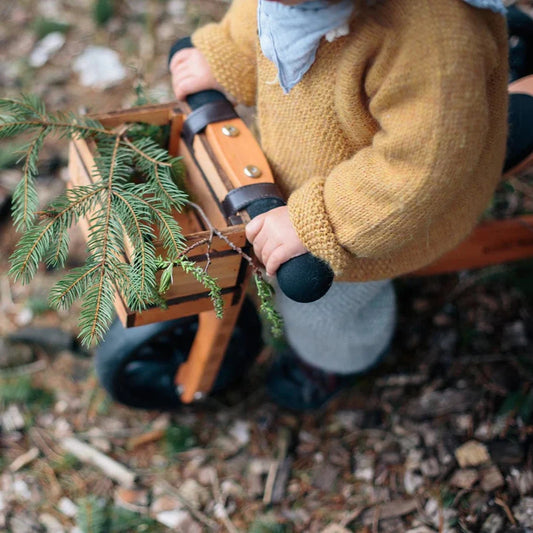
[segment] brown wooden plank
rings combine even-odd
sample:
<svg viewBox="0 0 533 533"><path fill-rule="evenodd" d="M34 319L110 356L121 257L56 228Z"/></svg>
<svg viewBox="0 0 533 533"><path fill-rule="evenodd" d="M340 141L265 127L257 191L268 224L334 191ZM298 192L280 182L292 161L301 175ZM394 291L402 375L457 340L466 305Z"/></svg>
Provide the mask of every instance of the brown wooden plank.
<svg viewBox="0 0 533 533"><path fill-rule="evenodd" d="M180 146L182 127L183 129L184 116L181 112L177 112L171 111L170 124L169 146L168 147L169 154L174 157L178 156L180 152Z"/></svg>
<svg viewBox="0 0 533 533"><path fill-rule="evenodd" d="M503 220L492 220L480 223L469 237L453 250L449 252L432 264L413 273L410 275L431 275L483 267L533 257L533 215L526 215Z"/></svg>
<svg viewBox="0 0 533 533"><path fill-rule="evenodd" d="M102 123L107 128L112 128L128 122L143 122L155 125L164 125L168 123L172 114L179 112L179 107L175 102L167 103L142 106L135 108L114 111L103 113L91 114L90 117Z"/></svg>
<svg viewBox="0 0 533 533"><path fill-rule="evenodd" d="M180 366L176 375L175 383L181 390L181 401L188 404L198 398L198 394L203 395L211 390L234 329L243 300L245 291L241 291L241 295L236 305L225 309L223 319L217 319L213 310L199 313L199 325L187 361ZM250 268L246 280L246 284L249 278Z"/></svg>
<svg viewBox="0 0 533 533"><path fill-rule="evenodd" d="M208 270L209 275L214 277L221 288L227 288L235 285L241 262L240 256L234 254L225 256L213 258ZM165 295L165 300L171 300L178 297L184 297L195 294L202 293L206 291L205 287L190 274L186 274L181 268L177 267L173 269L173 283ZM204 267L207 261L200 260L196 262L197 266Z"/></svg>

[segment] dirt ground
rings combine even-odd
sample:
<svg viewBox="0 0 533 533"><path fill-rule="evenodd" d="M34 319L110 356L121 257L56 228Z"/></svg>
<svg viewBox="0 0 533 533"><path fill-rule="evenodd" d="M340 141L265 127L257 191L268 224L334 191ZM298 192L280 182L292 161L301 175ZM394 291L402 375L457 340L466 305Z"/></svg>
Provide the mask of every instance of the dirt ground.
<svg viewBox="0 0 533 533"><path fill-rule="evenodd" d="M9 218L9 195L18 172L8 160L15 147L4 140L0 146L0 470L0 532L185 532L219 531L264 533L273 532L517 532L533 531L533 286L531 261L427 278L406 278L396 281L399 307L398 327L391 354L382 365L318 413L295 415L269 402L263 382L273 350L268 343L248 376L234 389L169 413L131 409L112 402L94 377L91 352L82 351L76 343L78 309L59 313L48 308L47 293L62 273L41 269L32 285L22 286L8 278L8 259L17 239ZM229 3L221 0L148 0L98 2L91 0L3 1L0 7L0 96L15 97L25 92L39 94L51 109L93 112L125 108L135 100L133 86L141 81L147 92L162 102L172 99L165 62L170 44L200 24L219 18ZM123 80L108 88L86 87L73 69L74 60L92 44L117 51L126 74ZM58 139L46 145L38 185L42 198L52 198L65 186L67 147ZM504 187L495 197L492 213L502 217L531 208L531 176L521 179L522 189ZM64 44L41 66L30 66L32 54L52 25L63 28ZM85 443L107 466L73 455L72 438L77 450ZM113 5L113 14L104 24L97 25L94 5ZM85 244L77 232L71 266L83 257ZM13 343L8 339L24 334L26 342Z"/></svg>

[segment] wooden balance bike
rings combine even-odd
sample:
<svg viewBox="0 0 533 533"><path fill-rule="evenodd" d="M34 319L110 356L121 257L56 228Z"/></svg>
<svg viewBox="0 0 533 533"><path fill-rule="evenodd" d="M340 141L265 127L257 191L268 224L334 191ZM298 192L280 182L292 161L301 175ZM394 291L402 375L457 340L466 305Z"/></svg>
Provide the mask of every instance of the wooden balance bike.
<svg viewBox="0 0 533 533"><path fill-rule="evenodd" d="M212 223L225 237L197 247L190 258L204 266L209 260L209 273L215 277L222 288L225 309L223 319L217 319L206 289L179 268L175 269L172 288L165 294L167 309L152 308L139 313L130 311L117 295L116 306L118 318L97 350L95 360L96 372L103 386L115 400L132 407L168 410L203 398L207 394L226 388L250 367L261 348L261 324L253 305L245 296L251 268L235 246L249 252L244 230L246 222L258 214L283 204L264 155L247 127L224 97L215 91L207 91L188 98L188 104L170 104L147 106L95 116L109 129L132 121L168 126L170 130L169 153L183 157L187 172L186 187ZM414 275L432 275L474 268L533 257L533 214L510 219L488 221L480 224L461 245ZM288 296L298 301L313 301L325 293L333 280L329 266L307 253L284 264L278 272L278 284ZM518 135L520 141L507 158L505 176L533 164L533 75L510 85L511 111L517 115L511 134L525 127L530 137ZM71 144L69 169L72 183L78 185L90 183L94 161L90 143L77 139ZM206 240L210 234L201 217L191 212L176 214L189 245Z"/></svg>

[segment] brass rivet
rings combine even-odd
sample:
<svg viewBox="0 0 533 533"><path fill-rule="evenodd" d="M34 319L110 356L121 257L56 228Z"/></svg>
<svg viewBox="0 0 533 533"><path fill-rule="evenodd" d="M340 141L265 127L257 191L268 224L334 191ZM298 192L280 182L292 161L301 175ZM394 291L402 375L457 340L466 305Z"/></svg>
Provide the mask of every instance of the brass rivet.
<svg viewBox="0 0 533 533"><path fill-rule="evenodd" d="M235 137L239 135L240 132L238 128L232 125L224 125L222 128L222 133L227 136L231 137Z"/></svg>
<svg viewBox="0 0 533 533"><path fill-rule="evenodd" d="M262 174L262 172L257 166L253 165L249 165L244 168L244 172L247 177L252 178L259 178Z"/></svg>

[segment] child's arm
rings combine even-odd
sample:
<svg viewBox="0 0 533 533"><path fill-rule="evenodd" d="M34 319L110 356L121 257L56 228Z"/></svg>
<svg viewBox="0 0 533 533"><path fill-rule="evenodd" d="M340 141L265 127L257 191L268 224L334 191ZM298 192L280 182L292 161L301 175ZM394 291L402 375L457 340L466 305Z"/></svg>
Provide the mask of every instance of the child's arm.
<svg viewBox="0 0 533 533"><path fill-rule="evenodd" d="M475 9L456 1L429 2L420 0L383 2L384 24L369 25L354 40L354 54L346 53L336 81L337 109L348 136L357 120L369 120L359 103L363 92L368 99L367 108L375 123L375 133L371 143L324 176L313 176L290 196L288 203L292 221L300 238L309 251L327 261L337 273L345 273L359 279L393 276L421 267L454 246L467 235L488 203L500 178L505 149L506 119L507 44L504 18L484 10ZM376 47L375 35L383 35L379 48L368 50L369 64L360 66L355 60L355 46L367 42ZM357 92L358 82L363 83L363 91Z"/></svg>
<svg viewBox="0 0 533 533"><path fill-rule="evenodd" d="M239 102L249 105L255 104L256 90L256 50L257 28L256 20L257 6L257 0L234 0L228 11L220 23L209 24L196 31L192 36L192 41L197 50L189 57L179 52L171 60L171 69L173 63L177 78L183 79L175 86L181 98L184 92L194 92L198 87L205 88L214 81L228 93ZM201 76L191 76L192 71L199 66L202 70ZM187 83L183 77L177 74L181 68L187 76ZM210 72L206 73L202 64L205 60ZM189 91L189 85L194 89Z"/></svg>

